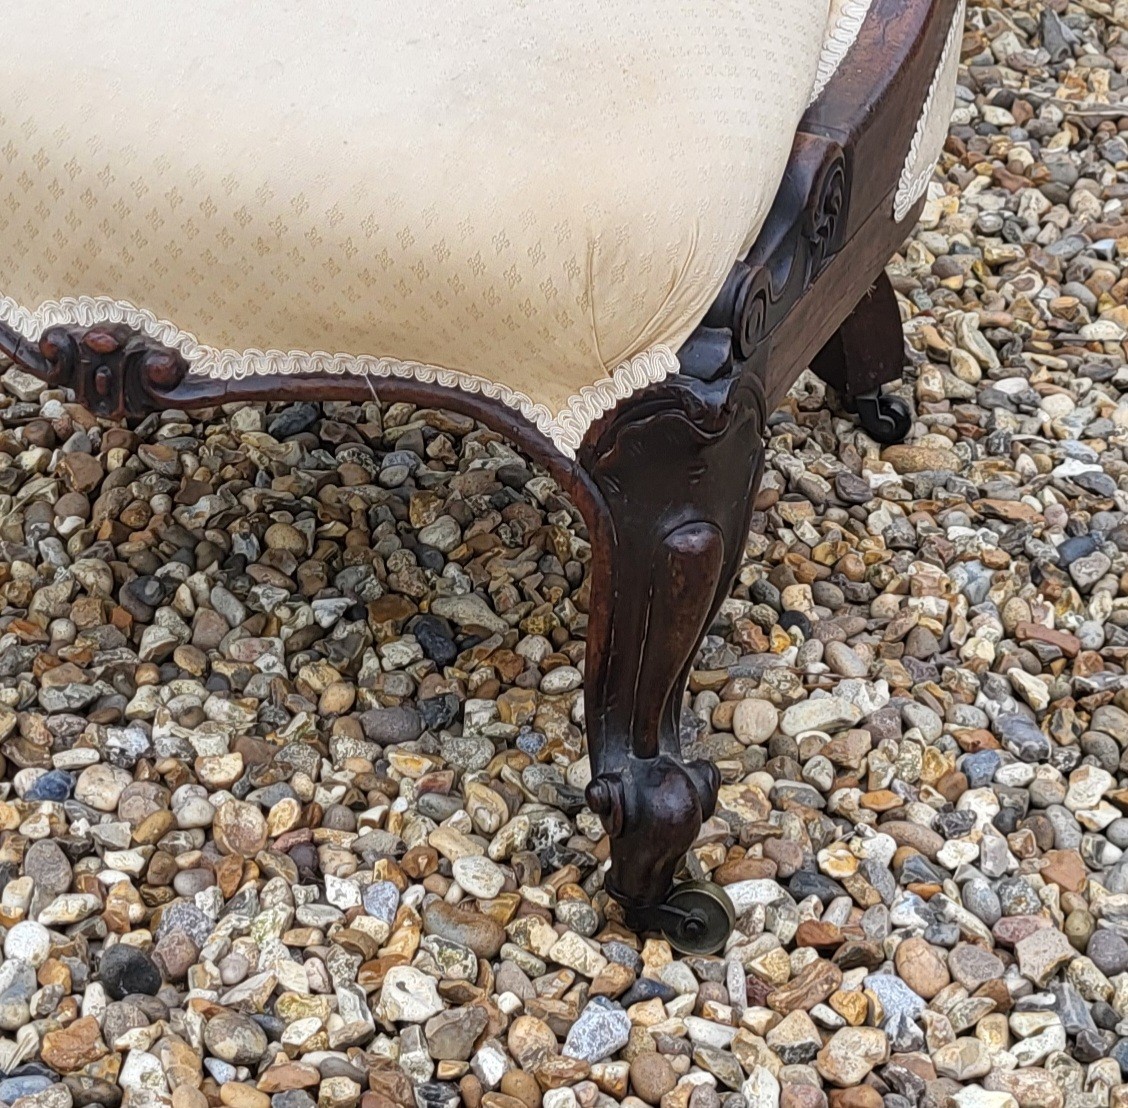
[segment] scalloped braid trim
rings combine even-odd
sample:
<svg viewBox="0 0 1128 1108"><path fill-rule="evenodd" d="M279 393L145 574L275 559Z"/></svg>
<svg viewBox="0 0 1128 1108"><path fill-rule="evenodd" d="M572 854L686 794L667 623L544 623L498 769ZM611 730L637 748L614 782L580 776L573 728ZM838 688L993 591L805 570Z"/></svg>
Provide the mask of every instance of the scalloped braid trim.
<svg viewBox="0 0 1128 1108"><path fill-rule="evenodd" d="M898 188L894 200L894 216L897 222L903 221L926 190L947 134L947 127L952 111L952 105L947 105L947 114L942 121L935 114L944 110L945 102L939 99L945 88L953 94L958 73L959 47L962 36L966 6L966 0L959 1L946 41L900 176ZM928 141L929 149L923 149Z"/></svg>
<svg viewBox="0 0 1128 1108"><path fill-rule="evenodd" d="M89 327L107 323L123 323L180 352L189 363L190 373L221 380L238 380L253 376L280 376L326 374L405 378L488 397L518 412L571 460L593 422L637 391L678 373L681 367L673 350L661 343L619 364L611 374L571 395L565 408L555 414L545 405L508 386L473 374L392 358L342 354L219 349L202 344L193 335L128 302L102 297L78 297L45 302L36 310L25 309L9 297L0 297L0 320L30 340L35 340L45 328L58 325Z"/></svg>
<svg viewBox="0 0 1128 1108"><path fill-rule="evenodd" d="M815 102L828 84L855 43L874 0L843 0L842 8L821 50L815 81L808 103L808 107Z"/></svg>

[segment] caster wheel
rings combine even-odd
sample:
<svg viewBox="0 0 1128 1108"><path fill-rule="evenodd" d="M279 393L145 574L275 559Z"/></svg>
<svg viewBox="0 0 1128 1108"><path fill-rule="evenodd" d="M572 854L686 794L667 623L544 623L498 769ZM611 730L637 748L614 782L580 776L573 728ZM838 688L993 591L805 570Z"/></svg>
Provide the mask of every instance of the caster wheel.
<svg viewBox="0 0 1128 1108"><path fill-rule="evenodd" d="M860 424L869 436L881 444L888 445L902 442L911 428L912 422L911 411L905 401L899 397L885 395L877 392L857 397L855 403Z"/></svg>
<svg viewBox="0 0 1128 1108"><path fill-rule="evenodd" d="M664 936L674 949L684 954L705 955L713 953L722 948L735 924L735 911L731 901L720 886L708 881L691 881L675 886L664 905L666 920L662 928Z"/></svg>

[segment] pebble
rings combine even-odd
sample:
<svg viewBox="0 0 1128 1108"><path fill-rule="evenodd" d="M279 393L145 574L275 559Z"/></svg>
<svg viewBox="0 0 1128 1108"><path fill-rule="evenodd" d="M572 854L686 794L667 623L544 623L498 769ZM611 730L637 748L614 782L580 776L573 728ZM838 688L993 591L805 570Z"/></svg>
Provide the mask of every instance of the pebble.
<svg viewBox="0 0 1128 1108"><path fill-rule="evenodd" d="M1046 985L1060 966L1066 965L1076 957L1076 952L1067 938L1062 932L1051 926L1038 929L1016 943L1015 950L1018 960L1020 972L1039 986Z"/></svg>
<svg viewBox="0 0 1128 1108"><path fill-rule="evenodd" d="M102 956L98 967L100 979L107 993L115 1000L121 1000L131 994L156 995L162 983L160 972L149 957L141 950L123 943L117 943Z"/></svg>
<svg viewBox="0 0 1128 1108"><path fill-rule="evenodd" d="M498 895L504 886L505 876L501 869L488 859L477 856L471 856L456 859L452 866L453 877L468 895L485 899L490 899Z"/></svg>
<svg viewBox="0 0 1128 1108"><path fill-rule="evenodd" d="M944 954L922 938L914 936L907 938L897 946L894 959L896 970L906 985L918 996L930 1001L950 983L951 977L948 968L947 959Z"/></svg>
<svg viewBox="0 0 1128 1108"><path fill-rule="evenodd" d="M436 988L436 981L424 973L409 966L393 966L384 977L380 997L380 1017L389 1022L423 1023L444 1009Z"/></svg>
<svg viewBox="0 0 1128 1108"><path fill-rule="evenodd" d="M948 969L952 977L965 988L972 992L990 981L1003 977L1005 969L1003 962L990 951L968 943L956 945L948 954Z"/></svg>
<svg viewBox="0 0 1128 1108"><path fill-rule="evenodd" d="M1106 977L1113 977L1128 970L1128 943L1116 932L1110 929L1098 928L1092 935L1087 944L1086 955Z"/></svg>
<svg viewBox="0 0 1128 1108"><path fill-rule="evenodd" d="M505 940L505 931L496 920L479 912L453 907L441 901L433 901L424 907L422 921L426 932L459 944L473 951L477 956L489 959L495 957Z"/></svg>
<svg viewBox="0 0 1128 1108"><path fill-rule="evenodd" d="M867 1076L876 1064L887 1060L890 1048L885 1031L870 1027L849 1027L836 1030L818 1053L815 1064L820 1075L832 1085L839 1087L850 1087L858 1084Z"/></svg>
<svg viewBox="0 0 1128 1108"><path fill-rule="evenodd" d="M662 1097L673 1090L677 1083L677 1073L667 1058L655 1051L645 1051L640 1053L631 1061L629 1073L630 1085L634 1094L647 1104L656 1105L661 1101Z"/></svg>
<svg viewBox="0 0 1128 1108"><path fill-rule="evenodd" d="M204 1029L204 1041L209 1051L217 1058L233 1065L249 1065L258 1061L266 1049L268 1041L266 1034L258 1024L248 1017L234 1012L221 1012L209 1020Z"/></svg>
<svg viewBox="0 0 1128 1108"><path fill-rule="evenodd" d="M590 1064L608 1057L627 1043L631 1029L631 1022L625 1011L605 998L596 997L587 1004L568 1032L563 1051L566 1056L584 1061Z"/></svg>
<svg viewBox="0 0 1128 1108"><path fill-rule="evenodd" d="M212 827L217 848L223 853L251 857L264 848L268 837L268 826L262 812L254 805L236 800L229 800L216 808Z"/></svg>
<svg viewBox="0 0 1128 1108"><path fill-rule="evenodd" d="M784 712L779 727L785 735L794 736L810 731L832 732L841 730L860 722L863 712L858 706L834 697L828 698L805 700L791 706Z"/></svg>
<svg viewBox="0 0 1128 1108"><path fill-rule="evenodd" d="M767 742L776 731L779 725L779 711L770 701L759 699L744 699L737 704L732 717L733 732L738 740L749 745L761 745Z"/></svg>
<svg viewBox="0 0 1128 1108"><path fill-rule="evenodd" d="M3 943L4 957L38 968L46 961L50 953L52 938L51 932L45 927L35 921L23 921L15 924L8 932Z"/></svg>

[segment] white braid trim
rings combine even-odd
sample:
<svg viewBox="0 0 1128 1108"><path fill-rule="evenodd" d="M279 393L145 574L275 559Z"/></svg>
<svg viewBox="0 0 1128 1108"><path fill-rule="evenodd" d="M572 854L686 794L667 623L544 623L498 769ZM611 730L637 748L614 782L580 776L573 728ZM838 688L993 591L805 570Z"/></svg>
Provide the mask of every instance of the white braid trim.
<svg viewBox="0 0 1128 1108"><path fill-rule="evenodd" d="M960 0L935 74L927 96L903 167L894 201L894 217L899 222L904 220L925 191L943 147L954 105L955 88L958 75L959 49L964 23L966 0Z"/></svg>
<svg viewBox="0 0 1128 1108"><path fill-rule="evenodd" d="M219 349L200 343L193 335L128 302L102 297L67 298L46 302L34 310L25 309L9 297L0 297L0 320L31 341L37 338L45 328L59 325L88 327L103 323L123 323L180 352L189 363L191 374L222 380L237 380L253 376L280 376L326 374L406 378L489 397L517 411L551 441L561 453L572 460L591 424L638 390L678 373L681 367L673 350L661 343L619 364L610 375L582 388L555 414L545 405L508 386L472 374L421 363L385 357L343 354Z"/></svg>
<svg viewBox="0 0 1128 1108"><path fill-rule="evenodd" d="M808 107L816 101L835 74L857 39L874 0L844 0L842 8L821 50L815 81L808 103Z"/></svg>

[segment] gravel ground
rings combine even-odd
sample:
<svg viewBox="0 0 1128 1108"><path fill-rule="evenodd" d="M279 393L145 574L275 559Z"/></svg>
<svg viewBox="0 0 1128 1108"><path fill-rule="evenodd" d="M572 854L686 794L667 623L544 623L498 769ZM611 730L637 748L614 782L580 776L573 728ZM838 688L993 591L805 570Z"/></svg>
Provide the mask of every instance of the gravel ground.
<svg viewBox="0 0 1128 1108"><path fill-rule="evenodd" d="M952 136L920 228L892 266L914 362L901 388L917 415L908 443L882 450L828 410L820 384L804 378L772 421L769 463L743 570L691 678L690 744L715 759L725 775L720 802L695 851L701 870L729 889L740 921L720 957L684 958L624 930L600 885L607 840L581 798L587 774L581 709L588 546L578 512L499 437L456 415L377 403L232 409L200 419L170 412L133 430L99 424L62 396L7 370L0 405L0 910L0 1102L20 1107L383 1108L389 1105L584 1108L618 1102L684 1108L1127 1108L1128 1096L1128 320L1128 1L1015 0L971 8Z"/></svg>

